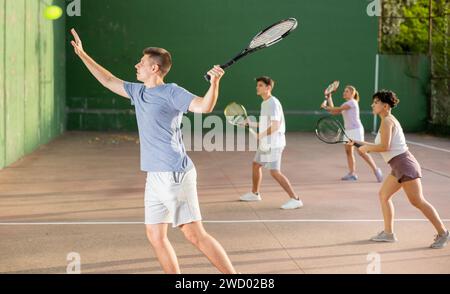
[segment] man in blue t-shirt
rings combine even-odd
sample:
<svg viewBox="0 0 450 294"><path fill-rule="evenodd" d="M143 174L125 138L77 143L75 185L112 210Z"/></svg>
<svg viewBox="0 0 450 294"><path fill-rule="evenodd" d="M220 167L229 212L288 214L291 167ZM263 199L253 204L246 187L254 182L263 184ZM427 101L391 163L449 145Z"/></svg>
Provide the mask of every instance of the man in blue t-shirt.
<svg viewBox="0 0 450 294"><path fill-rule="evenodd" d="M164 78L170 70L172 65L172 59L170 54L166 49L151 47L144 50L142 58L136 66L138 83L125 82L116 77L93 60L83 49L82 43L76 32L72 29L74 39L71 43L76 53L96 79L104 86L113 92L130 100L135 109L139 132L141 156L141 170L147 173L145 193L145 221L147 236L165 273L179 273L180 270L175 252L167 237L168 224L172 223L172 227L180 227L186 238L202 251L217 269L223 273L236 273L223 247L211 236L205 230L201 221L201 216L197 194L196 171L193 163L186 153L180 128L183 114L189 111L197 113L209 113L213 110L218 98L220 80L224 72L219 66L215 66L207 73L211 76L209 89L203 97L199 97L182 88L175 84L164 84Z"/></svg>

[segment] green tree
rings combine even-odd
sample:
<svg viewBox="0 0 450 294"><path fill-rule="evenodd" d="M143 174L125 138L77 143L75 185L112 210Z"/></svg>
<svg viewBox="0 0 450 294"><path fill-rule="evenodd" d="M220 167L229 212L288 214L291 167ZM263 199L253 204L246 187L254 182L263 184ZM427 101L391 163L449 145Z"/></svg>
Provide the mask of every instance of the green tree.
<svg viewBox="0 0 450 294"><path fill-rule="evenodd" d="M432 20L431 48L429 45L429 11L430 13L429 0L382 0L382 20L381 27L382 31L381 48L381 53L388 54L428 54L431 49L431 61L432 68L430 85L431 93L430 97L431 103L431 124L439 127L445 133L450 132L450 75L449 70L450 52L448 44L450 17L449 19L450 3L448 0L432 0Z"/></svg>

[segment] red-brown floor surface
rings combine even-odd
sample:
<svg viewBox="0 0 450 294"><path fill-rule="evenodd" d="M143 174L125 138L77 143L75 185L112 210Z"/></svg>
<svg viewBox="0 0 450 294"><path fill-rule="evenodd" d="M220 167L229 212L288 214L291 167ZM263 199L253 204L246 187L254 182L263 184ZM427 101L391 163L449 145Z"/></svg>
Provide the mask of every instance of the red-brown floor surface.
<svg viewBox="0 0 450 294"><path fill-rule="evenodd" d="M250 189L253 152L189 152L197 168L199 198L206 229L222 243L238 271L245 273L366 273L372 262L371 257L379 256L381 273L450 273L450 246L440 250L428 249L436 232L419 211L410 204L402 191L394 199L396 210L396 232L400 242L389 244L370 243L367 239L383 229L377 193L380 186L366 164L356 154L358 182L342 182L339 178L346 173L346 160L343 146L322 144L310 133L289 133L283 159L282 170L289 179L305 204L300 210L284 211L278 208L289 198L265 170L261 193L264 201L256 203L238 202L239 196ZM160 267L146 238L143 222L143 199L145 174L139 170L139 147L135 134L113 134L69 132L0 172L0 273L66 273L67 257L70 252L77 252L81 258L81 273L161 273ZM406 139L411 140L410 149L422 165L424 191L427 199L436 207L446 225L450 226L450 140L423 135L408 134ZM181 268L184 273L218 273L191 244L187 243L178 229L169 229L169 237L178 255ZM374 159L386 175L390 169L376 153Z"/></svg>

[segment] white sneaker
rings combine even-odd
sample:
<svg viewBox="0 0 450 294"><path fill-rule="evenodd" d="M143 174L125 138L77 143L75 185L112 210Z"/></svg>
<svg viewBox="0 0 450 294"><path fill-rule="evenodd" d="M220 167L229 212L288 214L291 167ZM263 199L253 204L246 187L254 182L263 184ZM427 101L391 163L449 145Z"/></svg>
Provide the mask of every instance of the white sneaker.
<svg viewBox="0 0 450 294"><path fill-rule="evenodd" d="M254 201L261 201L262 199L259 193L257 194L250 192L241 196L240 199L242 201L249 201L247 202Z"/></svg>
<svg viewBox="0 0 450 294"><path fill-rule="evenodd" d="M280 209L295 209L303 207L303 204L301 200L299 199L300 200L292 199L292 198L280 207L282 208Z"/></svg>

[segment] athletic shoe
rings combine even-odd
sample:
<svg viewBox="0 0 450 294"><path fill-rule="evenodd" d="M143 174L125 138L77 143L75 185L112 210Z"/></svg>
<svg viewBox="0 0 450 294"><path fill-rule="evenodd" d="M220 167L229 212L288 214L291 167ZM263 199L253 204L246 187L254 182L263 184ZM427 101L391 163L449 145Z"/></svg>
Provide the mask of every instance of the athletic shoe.
<svg viewBox="0 0 450 294"><path fill-rule="evenodd" d="M259 193L255 194L255 193L250 192L241 196L240 199L242 201L249 201L247 202L254 201L261 201L262 199Z"/></svg>
<svg viewBox="0 0 450 294"><path fill-rule="evenodd" d="M298 200L294 199L291 198L291 199L281 206L281 209L295 209L303 207L303 204L301 200L299 198Z"/></svg>
<svg viewBox="0 0 450 294"><path fill-rule="evenodd" d="M380 168L377 168L375 172L375 175L377 179L377 182L380 183L383 181L383 176L382 172Z"/></svg>
<svg viewBox="0 0 450 294"><path fill-rule="evenodd" d="M358 180L358 176L355 174L349 174L351 173L348 174L341 178L341 180L346 181L354 181Z"/></svg>
<svg viewBox="0 0 450 294"><path fill-rule="evenodd" d="M444 248L447 244L449 240L450 242L450 235L448 230L445 235L436 235L435 240L434 238L434 243L429 246L434 249L439 249Z"/></svg>
<svg viewBox="0 0 450 294"><path fill-rule="evenodd" d="M370 239L371 241L380 242L396 242L397 240L397 239L394 233L387 233L383 231L377 235L373 237Z"/></svg>

